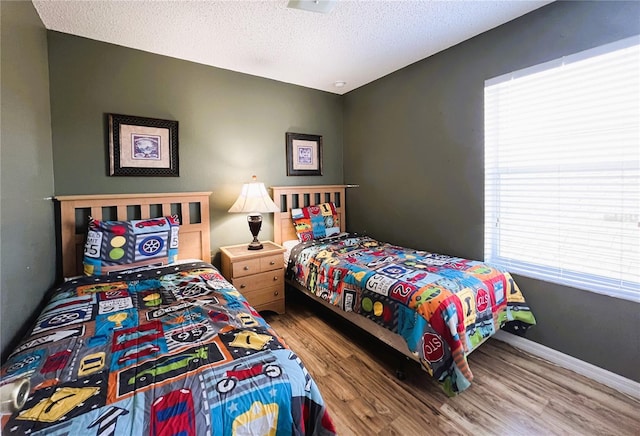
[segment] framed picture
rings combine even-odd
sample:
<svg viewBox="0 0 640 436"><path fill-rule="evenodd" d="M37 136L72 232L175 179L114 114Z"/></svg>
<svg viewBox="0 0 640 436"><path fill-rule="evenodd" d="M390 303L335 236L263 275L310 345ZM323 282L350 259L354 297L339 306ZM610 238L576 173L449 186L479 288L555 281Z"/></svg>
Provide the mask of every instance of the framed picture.
<svg viewBox="0 0 640 436"><path fill-rule="evenodd" d="M109 176L179 176L178 157L178 122L174 121L115 114L108 114L109 132Z"/></svg>
<svg viewBox="0 0 640 436"><path fill-rule="evenodd" d="M322 175L322 136L287 132L286 139L287 176L318 176Z"/></svg>

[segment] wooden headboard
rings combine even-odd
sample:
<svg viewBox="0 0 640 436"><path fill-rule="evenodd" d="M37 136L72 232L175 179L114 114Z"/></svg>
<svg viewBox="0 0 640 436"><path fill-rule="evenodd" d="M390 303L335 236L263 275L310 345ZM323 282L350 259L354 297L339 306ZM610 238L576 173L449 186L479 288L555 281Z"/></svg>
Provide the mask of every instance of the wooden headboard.
<svg viewBox="0 0 640 436"><path fill-rule="evenodd" d="M280 212L274 213L274 242L280 245L284 241L297 239L291 215L291 209L309 206L327 202L333 202L339 215L340 227L341 232L345 232L346 218L345 189L351 185L313 185L311 186L294 186L272 187L274 203L280 208Z"/></svg>
<svg viewBox="0 0 640 436"><path fill-rule="evenodd" d="M131 194L86 195L58 196L53 198L60 204L60 226L62 270L64 278L83 274L82 258L89 217L101 220L123 220L155 218L161 216L177 214L180 218L179 249L179 259L196 258L211 262L209 206L209 198L212 192L182 192L180 193Z"/></svg>

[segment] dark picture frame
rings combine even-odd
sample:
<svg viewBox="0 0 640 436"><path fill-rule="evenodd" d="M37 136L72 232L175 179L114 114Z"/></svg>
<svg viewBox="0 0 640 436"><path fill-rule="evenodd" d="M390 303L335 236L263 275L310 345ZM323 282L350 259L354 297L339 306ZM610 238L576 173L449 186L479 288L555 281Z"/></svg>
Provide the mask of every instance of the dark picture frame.
<svg viewBox="0 0 640 436"><path fill-rule="evenodd" d="M154 176L179 177L178 146L178 121L166 120L118 114L108 114L109 138L109 176Z"/></svg>
<svg viewBox="0 0 640 436"><path fill-rule="evenodd" d="M287 176L322 176L322 136L316 135L286 132L286 144Z"/></svg>

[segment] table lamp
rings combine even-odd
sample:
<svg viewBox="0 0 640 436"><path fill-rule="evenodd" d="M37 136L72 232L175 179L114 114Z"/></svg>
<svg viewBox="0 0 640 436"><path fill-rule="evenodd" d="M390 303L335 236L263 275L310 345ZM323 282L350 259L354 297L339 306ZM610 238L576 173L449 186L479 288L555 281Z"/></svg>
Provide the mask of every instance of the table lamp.
<svg viewBox="0 0 640 436"><path fill-rule="evenodd" d="M252 182L244 184L241 192L239 196L228 212L233 213L248 213L247 219L251 233L253 236L253 240L248 246L248 250L258 250L264 247L257 238L262 224L262 217L261 213L272 213L281 211L278 207L272 200L268 194L264 184L257 181L257 176L252 176Z"/></svg>

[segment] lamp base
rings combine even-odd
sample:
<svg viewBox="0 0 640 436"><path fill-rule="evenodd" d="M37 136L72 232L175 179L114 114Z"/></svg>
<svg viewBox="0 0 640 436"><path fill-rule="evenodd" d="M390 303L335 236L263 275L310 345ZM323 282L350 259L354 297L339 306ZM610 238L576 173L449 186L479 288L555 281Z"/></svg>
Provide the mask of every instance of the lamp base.
<svg viewBox="0 0 640 436"><path fill-rule="evenodd" d="M256 240L255 240L248 244L248 250L258 250L263 249L263 244Z"/></svg>
<svg viewBox="0 0 640 436"><path fill-rule="evenodd" d="M248 250L258 250L263 249L263 245L260 242L257 237L261 228L262 222L262 218L261 214L257 213L253 213L248 215L247 219L249 224L250 230L253 236L253 240L248 246Z"/></svg>

